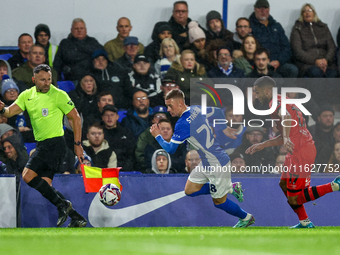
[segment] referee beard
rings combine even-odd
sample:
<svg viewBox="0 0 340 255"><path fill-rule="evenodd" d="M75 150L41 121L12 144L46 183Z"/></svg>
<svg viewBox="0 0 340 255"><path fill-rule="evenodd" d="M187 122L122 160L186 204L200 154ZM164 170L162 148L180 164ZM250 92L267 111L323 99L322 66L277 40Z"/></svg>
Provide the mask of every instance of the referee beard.
<svg viewBox="0 0 340 255"><path fill-rule="evenodd" d="M71 221L68 227L83 227L87 225L87 220L73 209L71 202L65 199L63 195L52 186L52 181L54 174L58 172L59 166L62 163L65 156L66 146L62 124L63 117L65 114L72 125L74 136L74 151L81 164L84 152L81 143L81 119L73 103L65 91L60 90L51 84L52 78L51 68L45 64L41 64L34 68L32 80L35 86L22 92L14 103L8 107L0 100L0 114L8 118L19 114L25 110L29 113L32 124L34 135L37 142L36 150L30 157L23 171L22 176L23 180L31 187L37 190L57 208L58 214L57 226L62 226L70 215Z"/></svg>

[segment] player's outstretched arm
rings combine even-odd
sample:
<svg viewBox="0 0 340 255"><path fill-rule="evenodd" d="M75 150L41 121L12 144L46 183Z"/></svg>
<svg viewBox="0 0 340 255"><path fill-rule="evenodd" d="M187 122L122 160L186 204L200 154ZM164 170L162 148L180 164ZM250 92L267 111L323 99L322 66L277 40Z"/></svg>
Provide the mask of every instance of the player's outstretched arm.
<svg viewBox="0 0 340 255"><path fill-rule="evenodd" d="M172 154L177 150L178 144L174 143L170 141L170 142L165 141L163 138L160 134L160 129L158 126L158 124L153 124L150 129L150 132L155 138L162 148L168 152L168 153Z"/></svg>
<svg viewBox="0 0 340 255"><path fill-rule="evenodd" d="M17 115L23 111L18 105L14 103L8 107L5 107L5 103L0 100L0 114L5 117L9 118L15 115Z"/></svg>
<svg viewBox="0 0 340 255"><path fill-rule="evenodd" d="M278 146L283 144L283 138L280 134L279 136L273 139L271 139L261 143L255 144L250 147L245 151L247 155L248 154L254 154L255 152L263 150L265 148L274 146Z"/></svg>
<svg viewBox="0 0 340 255"><path fill-rule="evenodd" d="M80 163L84 162L82 161L84 152L81 143L81 119L76 108L74 108L66 115L68 119L72 121L73 126L72 126L74 134L74 143L75 141L74 147L74 151L77 156Z"/></svg>

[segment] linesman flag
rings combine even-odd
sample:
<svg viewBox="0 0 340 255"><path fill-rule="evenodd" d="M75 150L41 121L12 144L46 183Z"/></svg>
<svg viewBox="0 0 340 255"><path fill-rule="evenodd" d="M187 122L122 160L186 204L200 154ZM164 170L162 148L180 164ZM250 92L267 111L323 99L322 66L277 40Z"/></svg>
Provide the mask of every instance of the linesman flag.
<svg viewBox="0 0 340 255"><path fill-rule="evenodd" d="M86 193L93 192L98 192L103 185L110 183L117 185L120 189L122 192L122 186L118 178L119 178L119 172L121 168L120 167L116 168L100 168L87 166L83 164L81 164L81 169Z"/></svg>

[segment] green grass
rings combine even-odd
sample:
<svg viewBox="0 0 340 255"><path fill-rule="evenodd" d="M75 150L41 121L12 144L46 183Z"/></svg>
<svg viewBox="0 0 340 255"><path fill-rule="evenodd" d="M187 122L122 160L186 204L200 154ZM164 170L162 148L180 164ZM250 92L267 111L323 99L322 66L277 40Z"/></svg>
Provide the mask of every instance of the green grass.
<svg viewBox="0 0 340 255"><path fill-rule="evenodd" d="M281 227L250 227L246 229L235 229L228 227L186 227L182 228L94 228L72 229L63 228L59 229L53 228L25 229L0 229L0 255L12 254L17 255L26 254L42 255L59 254L89 254L93 255L100 254L118 255L125 254L166 254L205 255L212 254L216 255L223 254L334 254L340 254L339 227L318 227L314 229L292 229Z"/></svg>

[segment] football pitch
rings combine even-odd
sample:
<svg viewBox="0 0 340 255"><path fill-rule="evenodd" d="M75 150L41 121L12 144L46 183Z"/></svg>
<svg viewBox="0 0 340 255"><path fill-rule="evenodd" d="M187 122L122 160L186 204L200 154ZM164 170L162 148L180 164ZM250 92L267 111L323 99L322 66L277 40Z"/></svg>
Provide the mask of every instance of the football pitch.
<svg viewBox="0 0 340 255"><path fill-rule="evenodd" d="M46 255L55 254L89 254L93 255L100 254L176 254L196 255L203 254L285 254L340 254L339 227L318 227L314 229L291 229L283 227L250 227L246 229L234 229L230 227L162 227L158 228L85 228L81 229L53 228L19 229L0 229L0 255L11 254L15 255L22 254Z"/></svg>

